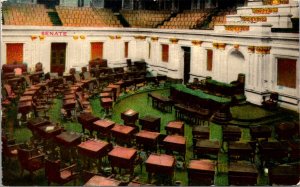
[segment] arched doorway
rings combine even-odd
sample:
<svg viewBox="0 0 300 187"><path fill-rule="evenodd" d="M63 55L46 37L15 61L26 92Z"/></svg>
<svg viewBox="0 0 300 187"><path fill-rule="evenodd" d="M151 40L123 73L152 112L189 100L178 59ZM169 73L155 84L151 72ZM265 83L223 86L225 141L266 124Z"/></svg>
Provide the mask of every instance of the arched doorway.
<svg viewBox="0 0 300 187"><path fill-rule="evenodd" d="M236 80L237 80L238 74L241 73L246 73L245 66L245 58L243 54L239 51L238 50L234 50L229 54L228 61L228 75L227 73L228 80L227 78L228 82L230 82Z"/></svg>

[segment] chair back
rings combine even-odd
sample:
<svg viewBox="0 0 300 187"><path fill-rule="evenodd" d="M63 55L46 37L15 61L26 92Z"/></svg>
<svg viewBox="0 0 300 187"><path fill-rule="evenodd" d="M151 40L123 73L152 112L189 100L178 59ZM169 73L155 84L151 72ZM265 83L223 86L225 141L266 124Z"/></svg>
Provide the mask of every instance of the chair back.
<svg viewBox="0 0 300 187"><path fill-rule="evenodd" d="M26 150L26 149L19 148L18 151L18 159L20 163L21 167L26 169L29 168L29 159L31 156L30 150Z"/></svg>
<svg viewBox="0 0 300 187"><path fill-rule="evenodd" d="M270 94L270 99L273 101L278 101L279 97L279 94L276 92L274 92Z"/></svg>
<svg viewBox="0 0 300 187"><path fill-rule="evenodd" d="M80 82L81 80L79 73L76 72L74 75L74 77L76 81L76 82Z"/></svg>
<svg viewBox="0 0 300 187"><path fill-rule="evenodd" d="M76 72L75 68L70 68L69 73L69 74L74 75Z"/></svg>
<svg viewBox="0 0 300 187"><path fill-rule="evenodd" d="M85 80L91 79L91 77L90 72L85 72L84 71L83 76Z"/></svg>
<svg viewBox="0 0 300 187"><path fill-rule="evenodd" d="M47 159L45 159L45 174L48 180L49 181L53 181L53 182L58 180L60 177L60 160L55 160L55 161Z"/></svg>
<svg viewBox="0 0 300 187"><path fill-rule="evenodd" d="M35 66L35 72L38 72L43 71L43 66L41 62L38 62Z"/></svg>
<svg viewBox="0 0 300 187"><path fill-rule="evenodd" d="M13 95L13 91L11 85L7 84L4 84L4 87L7 94L9 96Z"/></svg>
<svg viewBox="0 0 300 187"><path fill-rule="evenodd" d="M25 76L24 76L27 86L31 87L32 84L30 79L28 75L27 75Z"/></svg>

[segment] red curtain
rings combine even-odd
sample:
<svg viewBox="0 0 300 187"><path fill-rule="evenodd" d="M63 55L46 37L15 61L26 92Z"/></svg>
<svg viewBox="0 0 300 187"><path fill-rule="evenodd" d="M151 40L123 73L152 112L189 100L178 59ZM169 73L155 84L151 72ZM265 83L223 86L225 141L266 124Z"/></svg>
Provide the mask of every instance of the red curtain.
<svg viewBox="0 0 300 187"><path fill-rule="evenodd" d="M125 42L125 58L128 58L128 42Z"/></svg>
<svg viewBox="0 0 300 187"><path fill-rule="evenodd" d="M277 65L277 83L279 86L283 86L291 88L296 88L296 60L294 59L292 59L278 58Z"/></svg>
<svg viewBox="0 0 300 187"><path fill-rule="evenodd" d="M91 60L98 58L102 59L103 57L103 42L94 42L92 43L91 44Z"/></svg>
<svg viewBox="0 0 300 187"><path fill-rule="evenodd" d="M12 64L16 62L17 63L22 63L23 61L23 43L15 43L11 44L7 44L7 51L6 55L7 59L7 64Z"/></svg>
<svg viewBox="0 0 300 187"><path fill-rule="evenodd" d="M207 51L207 71L212 71L213 59L213 51L209 49Z"/></svg>
<svg viewBox="0 0 300 187"><path fill-rule="evenodd" d="M164 62L168 62L169 58L169 45L163 44L162 45L162 61Z"/></svg>

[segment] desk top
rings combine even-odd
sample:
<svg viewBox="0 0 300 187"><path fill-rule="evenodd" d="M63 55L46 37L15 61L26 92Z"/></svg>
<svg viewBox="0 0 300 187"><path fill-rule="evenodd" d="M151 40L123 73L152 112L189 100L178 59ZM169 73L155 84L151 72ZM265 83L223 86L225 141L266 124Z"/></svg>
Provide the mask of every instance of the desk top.
<svg viewBox="0 0 300 187"><path fill-rule="evenodd" d="M32 102L30 101L20 101L18 105L18 107L19 109L23 107L28 107L32 106ZM29 112L31 111L26 111Z"/></svg>
<svg viewBox="0 0 300 187"><path fill-rule="evenodd" d="M186 143L186 138L182 136L176 135L168 135L163 141L163 142L175 144L185 145Z"/></svg>
<svg viewBox="0 0 300 187"><path fill-rule="evenodd" d="M32 101L32 98L34 97L30 96L21 96L19 100L19 102L28 101Z"/></svg>
<svg viewBox="0 0 300 187"><path fill-rule="evenodd" d="M164 154L159 155L155 154L151 154L148 158L145 163L148 164L160 166L169 167L174 167L175 162L175 158L172 156Z"/></svg>
<svg viewBox="0 0 300 187"><path fill-rule="evenodd" d="M116 124L111 130L111 131L120 133L124 134L128 134L132 133L135 129L135 128L130 126L120 125Z"/></svg>
<svg viewBox="0 0 300 187"><path fill-rule="evenodd" d="M71 99L68 99L64 100L63 104L65 105L70 104L74 104L75 102L75 98Z"/></svg>
<svg viewBox="0 0 300 187"><path fill-rule="evenodd" d="M210 99L220 103L230 103L231 101L231 99L230 98L222 97L217 96L205 93L201 90L193 90L188 88L184 85L180 84L174 84L170 86L172 87L171 88L175 89L179 91L193 95L203 99Z"/></svg>
<svg viewBox="0 0 300 187"><path fill-rule="evenodd" d="M223 132L226 133L241 133L241 129L239 127L228 125L230 126L224 126L223 128Z"/></svg>
<svg viewBox="0 0 300 187"><path fill-rule="evenodd" d="M137 151L136 150L132 148L128 148L117 146L113 148L113 150L108 153L109 156L121 158L128 160L132 159L135 155L136 156Z"/></svg>
<svg viewBox="0 0 300 187"><path fill-rule="evenodd" d="M166 127L169 128L182 129L184 125L184 122L180 121L172 121L168 123Z"/></svg>
<svg viewBox="0 0 300 187"><path fill-rule="evenodd" d="M250 129L250 133L266 133L271 132L271 128L266 126L250 126L249 129Z"/></svg>
<svg viewBox="0 0 300 187"><path fill-rule="evenodd" d="M36 90L28 90L24 92L23 95L24 96L29 96L33 95L38 91Z"/></svg>
<svg viewBox="0 0 300 187"><path fill-rule="evenodd" d="M268 150L287 150L288 148L289 147L285 146L280 142L259 142L259 144L260 148L267 151Z"/></svg>
<svg viewBox="0 0 300 187"><path fill-rule="evenodd" d="M118 186L122 183L121 182L113 179L111 179L104 177L95 175L95 176L92 177L89 181L84 184L84 186Z"/></svg>
<svg viewBox="0 0 300 187"><path fill-rule="evenodd" d="M167 102L172 101L172 100L167 97L165 97L157 93L150 93L149 96L153 98L157 99L161 101Z"/></svg>
<svg viewBox="0 0 300 187"><path fill-rule="evenodd" d="M77 133L71 132L62 132L62 133L56 136L56 140L61 143L66 144L71 144L77 141L81 140L81 135Z"/></svg>
<svg viewBox="0 0 300 187"><path fill-rule="evenodd" d="M98 126L105 128L108 128L116 124L114 123L116 122L111 121L107 119L100 119L102 120L98 120L92 123L95 125Z"/></svg>
<svg viewBox="0 0 300 187"><path fill-rule="evenodd" d="M154 132L143 130L142 130L136 134L137 137L148 138L146 139L156 140L160 134L161 133Z"/></svg>
<svg viewBox="0 0 300 187"><path fill-rule="evenodd" d="M101 102L112 102L114 101L110 98L101 98Z"/></svg>
<svg viewBox="0 0 300 187"><path fill-rule="evenodd" d="M139 119L141 120L150 122L154 122L161 119L160 117L150 116L152 115L147 115Z"/></svg>
<svg viewBox="0 0 300 187"><path fill-rule="evenodd" d="M210 131L209 127L208 127L197 125L198 126L194 126L192 129L192 133L193 135L197 135L199 133L210 133Z"/></svg>
<svg viewBox="0 0 300 187"><path fill-rule="evenodd" d="M50 123L47 119L40 117L39 117L29 120L27 124L29 125L27 126L35 127L46 124Z"/></svg>
<svg viewBox="0 0 300 187"><path fill-rule="evenodd" d="M220 144L219 141L203 140L198 140L196 144L196 147L207 148L211 148L218 149L220 148Z"/></svg>
<svg viewBox="0 0 300 187"><path fill-rule="evenodd" d="M191 160L189 164L188 169L209 171L214 171L215 169L215 165L216 165L215 161L210 160L206 159L203 159L199 160Z"/></svg>
<svg viewBox="0 0 300 187"><path fill-rule="evenodd" d="M228 149L231 150L229 149L233 150L231 149L238 150L251 150L252 148L249 143L235 142L229 142L229 144Z"/></svg>
<svg viewBox="0 0 300 187"><path fill-rule="evenodd" d="M129 109L127 110L121 114L128 116L133 116L138 114L139 113L131 109Z"/></svg>
<svg viewBox="0 0 300 187"><path fill-rule="evenodd" d="M99 152L104 148L110 144L104 141L98 140L89 140L87 141L83 142L77 146L79 147L79 148L93 152Z"/></svg>
<svg viewBox="0 0 300 187"><path fill-rule="evenodd" d="M44 125L37 128L40 131L38 132L44 133L51 136L57 135L61 133L62 129L61 127L57 126L54 124L46 124L48 125Z"/></svg>
<svg viewBox="0 0 300 187"><path fill-rule="evenodd" d="M240 162L235 163L231 162L229 165L228 172L246 173L257 175L258 173L258 171L255 165L255 164L242 163Z"/></svg>
<svg viewBox="0 0 300 187"><path fill-rule="evenodd" d="M100 118L96 117L89 113L83 113L78 116L79 121L90 122L92 122Z"/></svg>
<svg viewBox="0 0 300 187"><path fill-rule="evenodd" d="M279 176L277 175L288 176L292 176L290 175L299 176L300 178L300 166L299 164L295 165L289 165L281 164L283 165L279 165L274 167L270 169L269 175L274 175Z"/></svg>

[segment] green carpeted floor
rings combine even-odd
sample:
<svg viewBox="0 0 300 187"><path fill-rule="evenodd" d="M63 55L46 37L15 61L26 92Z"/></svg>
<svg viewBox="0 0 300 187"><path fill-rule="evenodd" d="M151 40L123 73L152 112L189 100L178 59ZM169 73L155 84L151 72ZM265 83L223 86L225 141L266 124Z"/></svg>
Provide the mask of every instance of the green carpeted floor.
<svg viewBox="0 0 300 187"><path fill-rule="evenodd" d="M142 117L146 115L152 115L161 117L161 133L165 134L165 125L170 121L175 120L174 110L172 113L163 113L151 107L151 99L148 100L147 96L148 92L142 92L135 94L129 94L121 96L119 100L114 105L111 119L117 123L122 124L121 113L128 109L132 109L139 112L139 117ZM33 181L30 180L28 172L22 177L19 176L20 169L16 160L12 160L11 162L3 162L3 178L2 180L4 185L47 185L44 175L44 171L37 172ZM236 124L239 120L250 119L261 118L266 121L268 121L275 114L253 105L247 104L246 105L234 107L231 110ZM59 99L55 99L54 103L49 112L50 121L60 123L66 130L82 133L81 125L77 122L63 121L61 117L60 110L63 102ZM214 185L228 185L227 169L228 159L226 152L222 152L218 156L218 158L212 158L212 159L218 160L219 172L216 172ZM31 132L24 126L19 126L15 124L13 131L17 142L25 142L30 140ZM188 164L190 159L193 159L192 142L192 126L189 124L185 124L185 136L187 140L187 145L186 164ZM220 126L212 123L210 123L210 139L222 141L222 130ZM186 169L177 168L175 172L175 176L174 181L181 181L181 185L188 185ZM102 118L104 117L104 112L100 106L99 99L91 99L90 102L95 116ZM140 167L136 167L135 174L140 182L147 183L147 173L144 166L142 172L140 171ZM246 126L242 128L242 136L240 141L249 141L251 137L250 136L249 130ZM260 173L258 180L258 185L267 185L268 183L267 177ZM165 96L169 96L169 88L155 91ZM253 120L250 125L254 125L262 122ZM17 116L9 116L10 120L15 120ZM294 119L296 114L287 114L287 116L295 116L289 119ZM75 185L82 185L82 183L79 179ZM287 118L278 118L277 122L284 119ZM159 178L156 184L159 184ZM224 151L226 151L226 143ZM73 186L73 183L68 184ZM274 133L272 139L274 139Z"/></svg>

